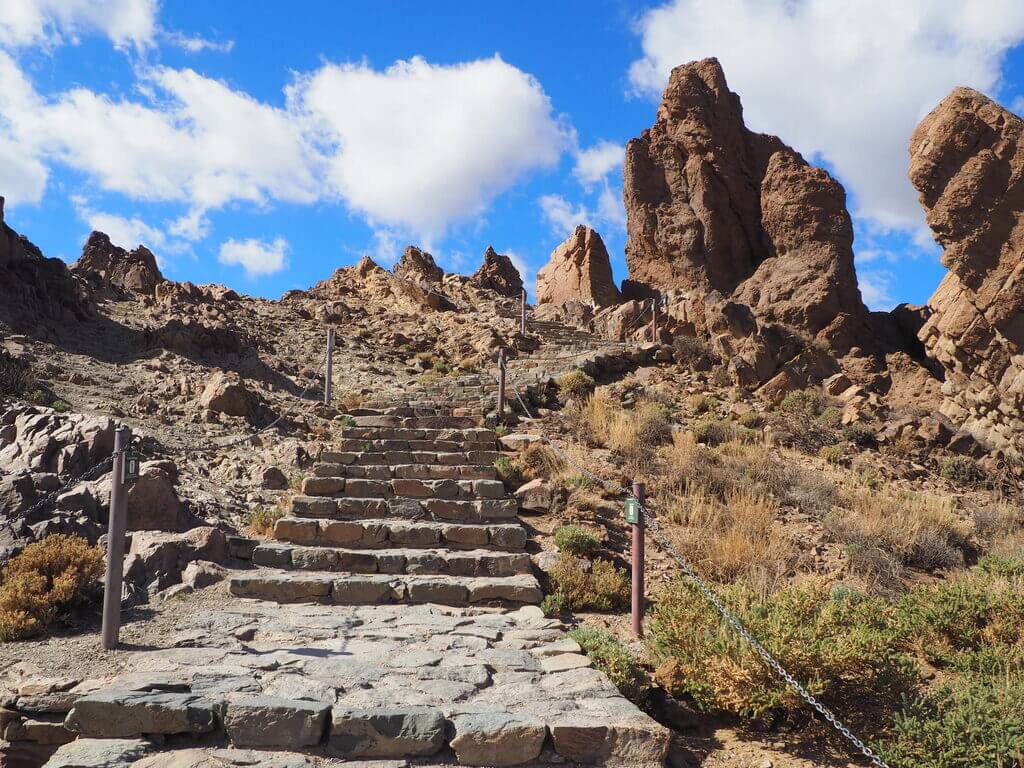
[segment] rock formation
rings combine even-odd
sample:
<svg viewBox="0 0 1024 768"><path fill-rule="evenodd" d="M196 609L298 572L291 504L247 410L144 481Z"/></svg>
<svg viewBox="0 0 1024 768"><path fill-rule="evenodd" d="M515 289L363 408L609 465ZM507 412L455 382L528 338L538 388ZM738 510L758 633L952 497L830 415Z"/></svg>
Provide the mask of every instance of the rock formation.
<svg viewBox="0 0 1024 768"><path fill-rule="evenodd" d="M929 354L946 369L942 412L987 445L1017 453L1024 451L1024 421L1020 418L1024 401L1024 214L1024 149L1021 145L1024 121L973 89L957 88L920 123L910 140L910 178L927 213L927 221L943 250L942 261L950 270L928 303L932 314L918 333Z"/></svg>
<svg viewBox="0 0 1024 768"><path fill-rule="evenodd" d="M164 281L153 253L142 244L130 252L112 243L107 234L93 230L84 246L81 257L71 268L73 272L84 277L96 288L118 289L142 295L153 295L158 285Z"/></svg>
<svg viewBox="0 0 1024 768"><path fill-rule="evenodd" d="M823 170L809 166L800 155L776 137L749 131L745 126L739 97L730 91L718 60L707 59L674 68L653 126L627 144L623 187L628 233L626 253L630 276L623 288L628 296L642 296L674 288L698 295L715 291L749 305L761 320L786 323L815 335L842 314L861 322L868 316L856 285L852 247L853 233L842 186Z"/></svg>
<svg viewBox="0 0 1024 768"><path fill-rule="evenodd" d="M600 307L609 306L621 302L621 296L613 281L608 252L599 234L588 227L579 225L571 236L553 251L547 264L537 273L537 304L560 304L574 300L592 303Z"/></svg>
<svg viewBox="0 0 1024 768"><path fill-rule="evenodd" d="M483 265L472 275L471 280L482 288L487 288L505 296L518 298L521 294L523 289L523 281L518 271L509 256L497 253L491 245L485 251Z"/></svg>
<svg viewBox="0 0 1024 768"><path fill-rule="evenodd" d="M418 283L438 283L444 278L444 272L435 262L431 254L415 246L408 246L405 250L401 259L394 269L394 274L403 279Z"/></svg>

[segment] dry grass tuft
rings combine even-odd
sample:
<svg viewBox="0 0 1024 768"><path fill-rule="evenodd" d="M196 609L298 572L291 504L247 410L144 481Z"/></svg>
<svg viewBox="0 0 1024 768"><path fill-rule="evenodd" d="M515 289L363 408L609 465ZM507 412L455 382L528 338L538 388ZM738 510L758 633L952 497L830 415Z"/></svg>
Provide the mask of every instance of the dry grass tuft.
<svg viewBox="0 0 1024 768"><path fill-rule="evenodd" d="M99 547L90 546L86 540L77 536L56 534L30 545L20 554L12 559L4 566L0 588L0 643L35 636L56 619L59 611L82 601L90 588L94 586L104 571L104 556Z"/></svg>
<svg viewBox="0 0 1024 768"><path fill-rule="evenodd" d="M672 440L672 429L668 414L664 405L650 400L641 400L629 411L612 402L606 395L596 394L586 400L576 412L575 424L578 438L586 444L606 447L625 459L630 469L634 471L649 464L654 459L656 448Z"/></svg>

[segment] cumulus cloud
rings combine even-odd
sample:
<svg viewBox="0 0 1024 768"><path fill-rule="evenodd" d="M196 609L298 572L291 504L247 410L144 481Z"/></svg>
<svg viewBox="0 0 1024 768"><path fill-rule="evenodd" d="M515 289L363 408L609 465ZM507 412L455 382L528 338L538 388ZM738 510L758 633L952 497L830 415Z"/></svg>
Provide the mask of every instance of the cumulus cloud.
<svg viewBox="0 0 1024 768"><path fill-rule="evenodd" d="M109 38L116 47L141 49L150 45L157 30L157 0L6 0L0 3L0 45L11 47L38 45L52 46L66 41L75 42L81 34L98 33Z"/></svg>
<svg viewBox="0 0 1024 768"><path fill-rule="evenodd" d="M864 0L854 3L814 0L676 0L645 13L637 22L644 56L630 67L630 81L640 93L659 95L673 66L710 55L720 58L732 88L741 95L748 124L756 130L776 133L804 154L819 155L832 165L854 196L854 213L881 228L918 228L924 218L907 176L907 142L916 123L956 85L968 85L992 94L998 86L1003 53L1024 38L1024 5L1017 0L976 0L967 4L950 0Z"/></svg>
<svg viewBox="0 0 1024 768"><path fill-rule="evenodd" d="M407 229L427 238L440 236L451 223L479 214L491 200L533 169L554 165L570 141L539 81L497 57L448 66L432 64L420 57L398 62L380 72L364 64L328 64L303 80L293 93L316 122L327 144L330 183L352 208L366 215L374 223Z"/></svg>
<svg viewBox="0 0 1024 768"><path fill-rule="evenodd" d="M279 237L270 242L253 238L242 240L229 239L221 245L218 260L224 265L241 265L249 278L276 273L285 268L288 248L288 242L283 238Z"/></svg>
<svg viewBox="0 0 1024 768"><path fill-rule="evenodd" d="M583 185L587 186L606 179L609 174L623 164L625 151L624 147L616 143L604 140L586 149L580 149L576 152L575 163L573 173Z"/></svg>
<svg viewBox="0 0 1024 768"><path fill-rule="evenodd" d="M858 282L863 301L871 310L880 311L888 311L894 308L896 301L892 292L892 286L896 279L894 274L885 270L858 270Z"/></svg>
<svg viewBox="0 0 1024 768"><path fill-rule="evenodd" d="M567 237L577 225L591 226L595 215L582 204L574 205L563 196L555 194L547 194L539 197L538 202L543 217L556 237L563 238Z"/></svg>
<svg viewBox="0 0 1024 768"><path fill-rule="evenodd" d="M166 32L161 36L169 43L189 53L200 53L206 51L221 53L228 53L234 49L234 40L217 41L208 39L198 35L190 35L180 32L172 31Z"/></svg>

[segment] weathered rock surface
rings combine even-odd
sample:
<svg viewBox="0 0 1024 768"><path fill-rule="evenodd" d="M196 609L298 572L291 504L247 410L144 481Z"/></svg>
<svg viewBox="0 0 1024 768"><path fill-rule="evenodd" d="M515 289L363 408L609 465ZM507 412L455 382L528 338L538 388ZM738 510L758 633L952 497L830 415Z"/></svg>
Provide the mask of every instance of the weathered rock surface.
<svg viewBox="0 0 1024 768"><path fill-rule="evenodd" d="M96 289L119 289L142 295L154 295L158 284L164 281L153 253L142 244L130 252L112 243L108 235L94 230L90 235L79 259L71 268L72 272L82 276Z"/></svg>
<svg viewBox="0 0 1024 768"><path fill-rule="evenodd" d="M613 305L622 300L613 280L608 253L599 233L583 225L577 226L573 234L553 251L547 264L537 273L537 304L560 304L574 300L585 302L601 307Z"/></svg>
<svg viewBox="0 0 1024 768"><path fill-rule="evenodd" d="M739 97L728 89L723 70L716 59L706 59L674 68L653 126L627 144L624 172L624 190L628 235L626 252L630 275L627 293L643 296L657 290L680 289L703 295L713 290L749 305L763 321L787 323L816 334L842 313L861 320L867 316L853 274L852 231L842 186L823 170L812 167L777 137L751 132L745 126Z"/></svg>
<svg viewBox="0 0 1024 768"><path fill-rule="evenodd" d="M443 270L436 264L432 255L415 246L409 245L405 250L401 259L395 267L393 272L396 276L406 280L431 284L440 282L444 276Z"/></svg>
<svg viewBox="0 0 1024 768"><path fill-rule="evenodd" d="M520 274L509 256L497 253L492 246L488 246L484 254L484 261L480 268L471 276L471 280L481 287L492 290L504 296L519 298L523 289L523 282Z"/></svg>
<svg viewBox="0 0 1024 768"><path fill-rule="evenodd" d="M930 316L918 333L928 352L945 369L942 412L988 446L1019 454L1024 448L1024 421L1020 418L1024 399L1024 214L1024 150L1021 146L1024 121L977 91L958 87L919 124L910 141L910 178L927 213L927 221L943 251L942 261L950 270L929 301Z"/></svg>

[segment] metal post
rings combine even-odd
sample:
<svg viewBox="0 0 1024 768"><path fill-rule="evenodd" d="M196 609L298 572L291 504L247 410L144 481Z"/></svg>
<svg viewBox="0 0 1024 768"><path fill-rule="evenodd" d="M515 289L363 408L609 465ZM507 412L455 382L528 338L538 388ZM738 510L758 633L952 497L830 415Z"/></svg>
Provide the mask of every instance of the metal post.
<svg viewBox="0 0 1024 768"><path fill-rule="evenodd" d="M503 420L504 415L506 394L505 395L506 383L506 374L505 351L502 347L498 354L499 377L498 398L497 412L499 421Z"/></svg>
<svg viewBox="0 0 1024 768"><path fill-rule="evenodd" d="M526 333L526 314L527 298L525 289L522 290L521 297L521 304L520 331L524 336Z"/></svg>
<svg viewBox="0 0 1024 768"><path fill-rule="evenodd" d="M332 399L333 389L333 354L335 343L335 328L329 328L327 332L327 345L326 358L325 389L324 400L325 404L330 405Z"/></svg>
<svg viewBox="0 0 1024 768"><path fill-rule="evenodd" d="M640 502L636 522L632 524L632 582L631 605L632 629L635 636L641 637L643 632L642 625L644 606L644 570L645 550L644 527L645 529L643 506L644 501L645 487L643 483L634 482L632 488L633 495Z"/></svg>
<svg viewBox="0 0 1024 768"><path fill-rule="evenodd" d="M651 333L651 339L652 343L657 343L657 297L652 300L652 310Z"/></svg>
<svg viewBox="0 0 1024 768"><path fill-rule="evenodd" d="M123 563L125 551L125 533L127 525L127 496L124 479L125 451L130 443L131 433L129 427L123 426L115 430L114 453L112 466L107 545L107 560L105 577L101 635L103 648L108 651L117 647L119 639L121 602L123 587Z"/></svg>

